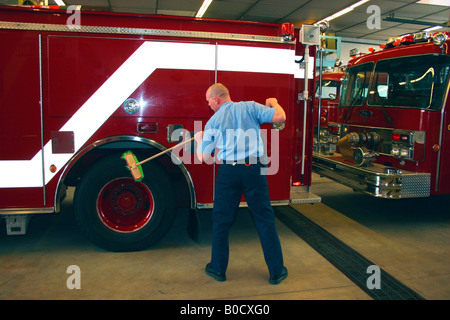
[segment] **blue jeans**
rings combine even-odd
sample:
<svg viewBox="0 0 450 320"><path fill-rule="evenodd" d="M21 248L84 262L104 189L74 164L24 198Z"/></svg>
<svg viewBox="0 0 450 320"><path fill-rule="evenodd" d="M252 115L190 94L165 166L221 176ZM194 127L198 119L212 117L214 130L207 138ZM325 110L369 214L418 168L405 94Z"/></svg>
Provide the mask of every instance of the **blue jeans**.
<svg viewBox="0 0 450 320"><path fill-rule="evenodd" d="M264 255L265 260L269 270L270 276L278 276L281 272L284 265L281 246L275 225L275 216L270 202L268 184L266 176L260 174L261 163L248 165L242 164L230 165L232 164L221 164L219 168L218 173L215 190L215 195L213 213L211 267L217 272L225 274L228 265L229 253L229 231L236 218L242 194L243 193L253 217L259 236Z"/></svg>

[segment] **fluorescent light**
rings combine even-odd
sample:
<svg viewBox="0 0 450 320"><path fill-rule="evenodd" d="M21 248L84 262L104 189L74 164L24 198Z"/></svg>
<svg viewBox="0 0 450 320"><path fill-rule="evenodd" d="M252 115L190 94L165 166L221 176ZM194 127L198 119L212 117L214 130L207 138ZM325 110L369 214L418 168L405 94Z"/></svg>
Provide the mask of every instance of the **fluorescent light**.
<svg viewBox="0 0 450 320"><path fill-rule="evenodd" d="M351 11L355 8L369 1L370 0L361 0L350 6L332 15L317 22L315 23L318 24L325 21L330 21Z"/></svg>
<svg viewBox="0 0 450 320"><path fill-rule="evenodd" d="M436 30L443 28L442 26L438 25L437 26L431 27L423 30L424 32L428 32Z"/></svg>
<svg viewBox="0 0 450 320"><path fill-rule="evenodd" d="M53 0L55 1L57 5L62 6L66 6L64 2L61 0Z"/></svg>
<svg viewBox="0 0 450 320"><path fill-rule="evenodd" d="M208 8L212 1L213 0L204 0L203 4L202 5L197 13L195 17L197 18L201 18L204 14Z"/></svg>
<svg viewBox="0 0 450 320"><path fill-rule="evenodd" d="M421 0L416 3L418 4L424 4L433 5L446 6L450 6L449 1L447 0Z"/></svg>

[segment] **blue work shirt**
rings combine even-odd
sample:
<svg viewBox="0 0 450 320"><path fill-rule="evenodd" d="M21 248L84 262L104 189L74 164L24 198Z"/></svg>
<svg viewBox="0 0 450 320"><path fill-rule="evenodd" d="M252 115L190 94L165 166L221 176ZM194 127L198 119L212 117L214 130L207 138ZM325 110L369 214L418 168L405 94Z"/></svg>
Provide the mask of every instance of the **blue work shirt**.
<svg viewBox="0 0 450 320"><path fill-rule="evenodd" d="M265 150L261 135L260 125L264 123L271 123L276 109L268 107L253 101L234 102L228 101L222 105L219 109L209 120L205 126L203 137L200 148L201 152L205 154L210 154L214 152L217 147L218 151L216 155L218 160L223 161L237 161L252 158L257 158L265 155Z"/></svg>

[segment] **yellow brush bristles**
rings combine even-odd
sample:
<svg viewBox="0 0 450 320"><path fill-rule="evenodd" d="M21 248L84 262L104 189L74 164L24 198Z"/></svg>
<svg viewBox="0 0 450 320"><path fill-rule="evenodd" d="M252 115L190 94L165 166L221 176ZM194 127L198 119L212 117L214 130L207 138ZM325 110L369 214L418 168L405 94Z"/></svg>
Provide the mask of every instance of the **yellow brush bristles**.
<svg viewBox="0 0 450 320"><path fill-rule="evenodd" d="M137 159L134 154L130 151L129 151L125 153L124 152L123 157L127 163L129 170L130 170L133 177L136 181L138 181L142 180L144 176L143 173L142 169L140 165L136 166L136 163L138 163Z"/></svg>

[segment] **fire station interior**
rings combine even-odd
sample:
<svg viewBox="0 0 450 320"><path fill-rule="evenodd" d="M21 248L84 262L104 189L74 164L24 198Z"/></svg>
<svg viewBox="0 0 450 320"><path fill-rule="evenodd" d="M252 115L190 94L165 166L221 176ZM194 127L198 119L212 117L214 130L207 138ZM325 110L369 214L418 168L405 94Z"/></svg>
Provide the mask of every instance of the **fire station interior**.
<svg viewBox="0 0 450 320"><path fill-rule="evenodd" d="M230 258L225 282L219 282L205 274L205 266L210 261L212 232L212 208L198 210L200 232L193 238L188 234L186 226L190 223L188 209L180 208L167 235L155 245L147 249L129 252L113 252L100 248L84 237L74 216L74 187L69 187L58 213L35 215L27 222L26 235L7 235L6 220L0 219L0 299L7 300L265 300L354 300L450 300L450 194L443 194L417 198L391 199L372 196L335 181L313 171L310 192L316 196L312 202L273 206L288 277L278 285L268 284L269 276L257 232L249 208L242 207L230 231ZM210 0L200 19L234 20L276 24L291 23L297 28L322 22L327 38L321 42L323 49L322 61L316 60L316 77L334 69L338 60L344 68L355 55L365 54L386 43L387 39L426 30L432 32L450 32L450 5L448 0L375 0L355 1L304 0L294 1L262 0ZM0 5L37 5L80 6L84 10L143 15L169 15L184 18L197 16L204 1L166 0L162 1L74 0L47 1L0 0ZM316 93L316 86L310 92Z"/></svg>

